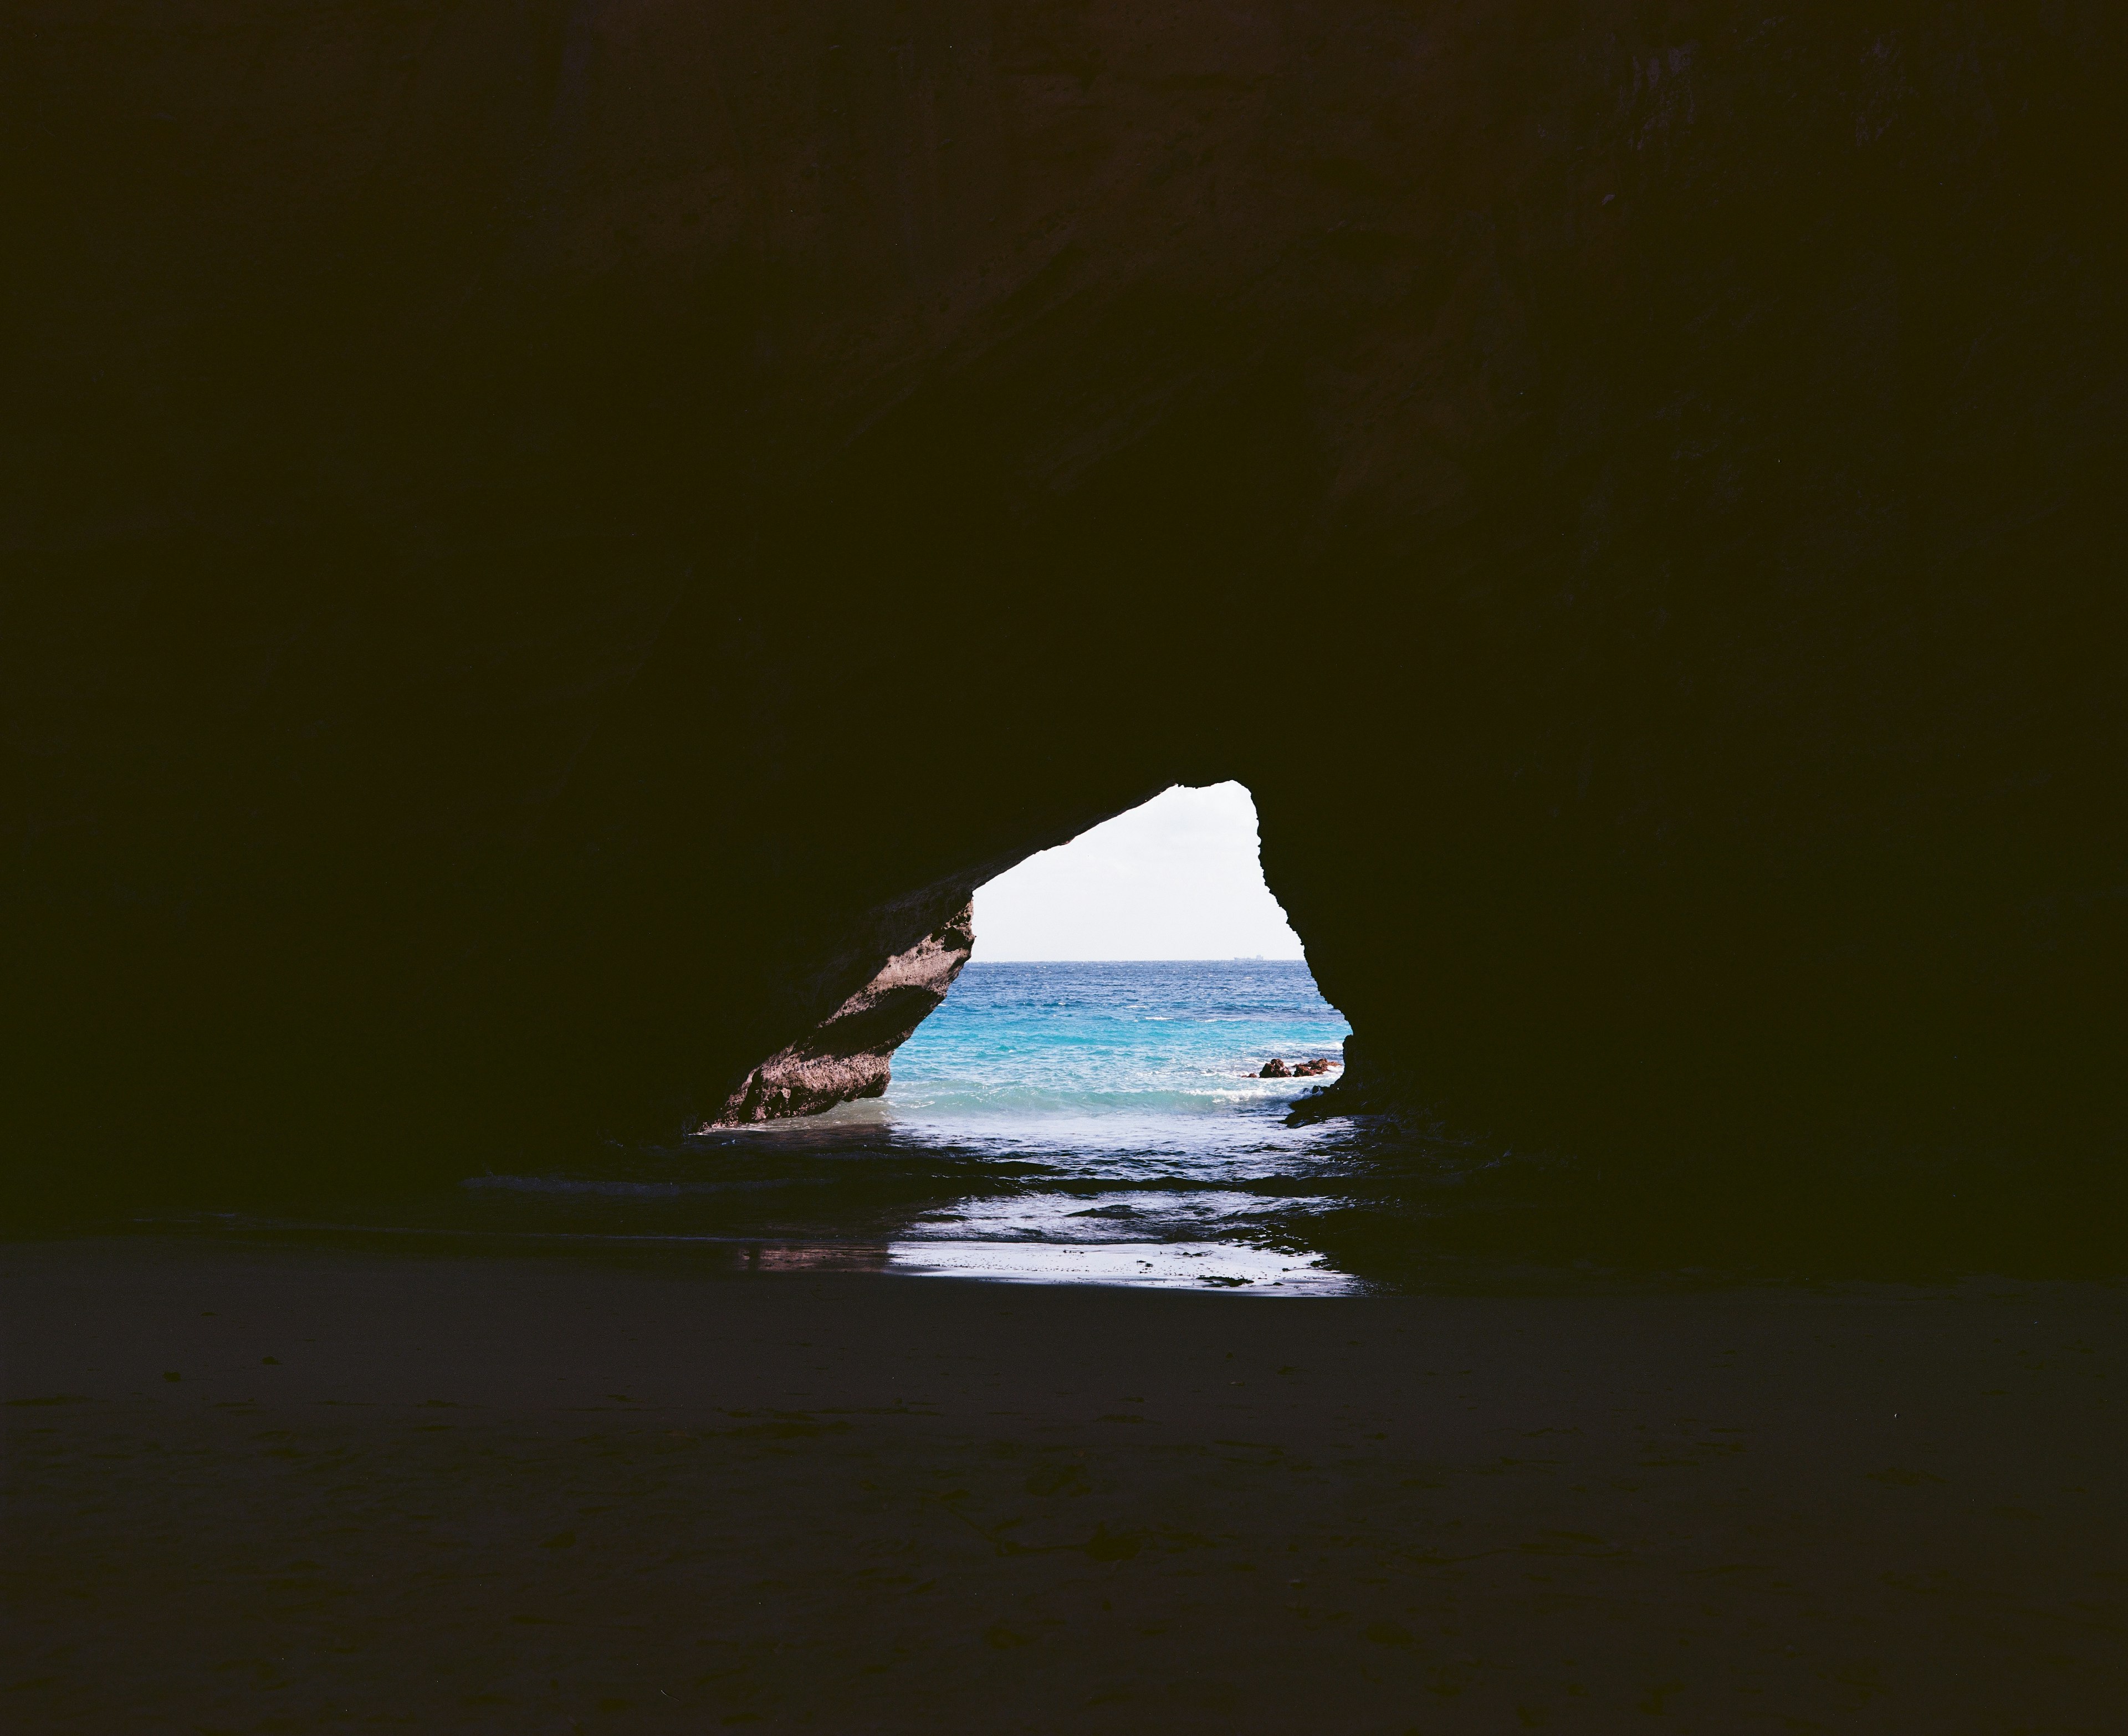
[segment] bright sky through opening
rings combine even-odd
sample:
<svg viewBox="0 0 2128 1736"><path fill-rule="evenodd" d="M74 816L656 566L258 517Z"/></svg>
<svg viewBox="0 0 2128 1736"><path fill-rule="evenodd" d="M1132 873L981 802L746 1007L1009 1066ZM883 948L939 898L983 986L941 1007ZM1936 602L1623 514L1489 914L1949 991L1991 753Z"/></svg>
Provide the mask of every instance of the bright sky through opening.
<svg viewBox="0 0 2128 1736"><path fill-rule="evenodd" d="M984 960L1059 960L1262 958L1299 960L1302 946L1262 878L1254 802L1243 785L1230 782L1204 788L1177 787L1055 849L1038 854L985 885L975 894L975 959Z"/></svg>

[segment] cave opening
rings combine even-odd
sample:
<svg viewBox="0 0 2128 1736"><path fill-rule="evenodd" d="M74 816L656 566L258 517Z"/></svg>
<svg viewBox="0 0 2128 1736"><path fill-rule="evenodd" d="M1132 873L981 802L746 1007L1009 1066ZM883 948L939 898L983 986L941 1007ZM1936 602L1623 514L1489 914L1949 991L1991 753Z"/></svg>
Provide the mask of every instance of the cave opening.
<svg viewBox="0 0 2128 1736"><path fill-rule="evenodd" d="M1183 1113L1230 1103L1240 1079L1266 1103L1290 1098L1290 1079L1323 1079L1341 1067L1345 1025L1317 990L1299 939L1262 874L1255 803L1245 785L1232 780L1207 786L1178 785L1058 847L1033 856L976 891L971 958L950 994L895 1055L889 1103L917 1113L945 1103L1038 1115L1076 1111L1090 1118L1158 1105Z"/></svg>
<svg viewBox="0 0 2128 1736"><path fill-rule="evenodd" d="M839 1074L853 1088L826 1109L720 1120L675 1145L613 1142L594 1156L540 1169L471 1176L458 1190L454 1226L677 1239L723 1250L749 1267L853 1266L929 1275L1307 1294L1336 1293L1355 1282L1321 1247L1316 1225L1347 1207L1361 1138L1345 1118L1292 1118L1296 1100L1339 1078L1349 1025L1315 984L1299 939L1265 879L1252 793L1230 782L1167 791L997 875L975 890L972 911L894 960L812 1039L864 1049L876 1020L892 1034ZM757 1083L835 1071L800 1043L756 1073ZM905 1023L913 998L929 1009Z"/></svg>
<svg viewBox="0 0 2128 1736"><path fill-rule="evenodd" d="M836 1112L850 1121L876 1116L899 1138L927 1142L993 1165L995 1183L919 1214L897 1245L897 1259L920 1269L1018 1277L1283 1286L1324 1279L1271 1226L1290 1216L1324 1136L1285 1122L1295 1098L1337 1077L1349 1027L1313 980L1299 939L1266 884L1259 858L1256 809L1246 786L1179 786L1000 875L976 893L973 955L943 1001L896 1053L884 1099Z"/></svg>

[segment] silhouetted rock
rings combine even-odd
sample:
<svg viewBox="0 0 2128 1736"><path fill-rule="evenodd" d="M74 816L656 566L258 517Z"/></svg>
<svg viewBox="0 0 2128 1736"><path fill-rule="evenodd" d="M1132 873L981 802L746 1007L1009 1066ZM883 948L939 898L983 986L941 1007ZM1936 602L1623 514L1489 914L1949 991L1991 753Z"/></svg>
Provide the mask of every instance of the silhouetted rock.
<svg viewBox="0 0 2128 1736"><path fill-rule="evenodd" d="M883 1095L891 1080L891 1055L944 997L969 957L973 942L971 905L914 947L889 960L876 976L811 1031L754 1070L702 1130L819 1112L844 1101Z"/></svg>

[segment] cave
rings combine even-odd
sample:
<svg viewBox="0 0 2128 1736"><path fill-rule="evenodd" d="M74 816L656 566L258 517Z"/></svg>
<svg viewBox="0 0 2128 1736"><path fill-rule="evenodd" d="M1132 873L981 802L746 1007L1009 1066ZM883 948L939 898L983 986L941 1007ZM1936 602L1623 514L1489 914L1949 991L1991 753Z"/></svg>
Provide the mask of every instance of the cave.
<svg viewBox="0 0 2128 1736"><path fill-rule="evenodd" d="M886 1095L895 1055L943 1002L979 950L985 962L1049 967L1097 962L1124 970L1185 960L1202 967L1272 956L1304 966L1297 938L1261 877L1255 804L1244 786L1231 782L1201 790L1177 785L975 888L969 904L911 948L898 953L834 1013L753 1070L698 1130L701 1134L825 1111L843 1102ZM1190 994L1168 994L1172 1013L1187 1019L1203 1013ZM1217 971L1202 972L1201 993L1218 995ZM1090 1077L1081 1084L1098 1093L1101 1082Z"/></svg>
<svg viewBox="0 0 2128 1736"><path fill-rule="evenodd" d="M1426 1728L2086 1729L2128 1696L2121 1419L2128 1271L2128 226L2118 188L2128 8L2097 0L23 0L0 31L0 1681L21 1729L603 1729L662 1720L881 1731ZM1177 785L1251 791L1264 875L1344 1042L1332 1077L1243 1080L1218 1173L1180 1138L1106 1145L1061 1112L1042 1149L917 1127L918 1053L981 979L980 888Z"/></svg>
<svg viewBox="0 0 2128 1736"><path fill-rule="evenodd" d="M258 16L105 53L131 11L40 26L12 134L42 191L18 210L5 484L8 1209L69 1212L428 1174L820 1106L777 1058L862 1049L923 1003L922 964L951 955L976 885L1172 784L1242 780L1259 801L1264 871L1355 1036L1329 1110L1530 1155L1724 1221L1781 1202L1807 1240L1853 1212L1912 1224L1959 1191L1972 1258L2022 1223L2119 1222L2128 865L2123 806L2121 228L2107 187L2120 23L2102 7L1922 9L1892 35L1830 3L1755 14L1594 5L993 11L463 7L424 25L419 80L405 74L415 15Z"/></svg>

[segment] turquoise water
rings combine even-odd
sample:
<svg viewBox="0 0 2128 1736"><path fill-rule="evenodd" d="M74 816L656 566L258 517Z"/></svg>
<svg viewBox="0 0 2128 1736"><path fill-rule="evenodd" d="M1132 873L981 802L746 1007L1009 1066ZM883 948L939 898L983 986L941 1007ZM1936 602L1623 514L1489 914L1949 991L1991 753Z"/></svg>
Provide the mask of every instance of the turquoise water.
<svg viewBox="0 0 2128 1736"><path fill-rule="evenodd" d="M1268 1112L1284 1112L1297 1093L1322 1081L1265 1080L1254 1076L1267 1060L1338 1059L1350 1028L1299 961L1231 960L1126 963L971 963L945 1002L896 1054L886 1104L895 1122L970 1138L1051 1138L1075 1126L1074 1137L1129 1145L1144 1141L1210 1150L1261 1134Z"/></svg>
<svg viewBox="0 0 2128 1736"><path fill-rule="evenodd" d="M921 1274L1307 1292L1346 1286L1295 1229L1331 1202L1351 1159L1347 1123L1286 1127L1293 1099L1323 1081L1255 1078L1266 1059L1338 1058L1349 1027L1299 961L1237 960L1133 963L971 963L945 1002L896 1054L887 1095L800 1120L715 1133L667 1150L622 1152L566 1174L473 1177L461 1198L482 1226L701 1239L746 1245L753 1264L858 1264Z"/></svg>

